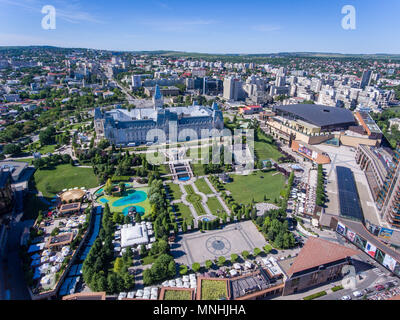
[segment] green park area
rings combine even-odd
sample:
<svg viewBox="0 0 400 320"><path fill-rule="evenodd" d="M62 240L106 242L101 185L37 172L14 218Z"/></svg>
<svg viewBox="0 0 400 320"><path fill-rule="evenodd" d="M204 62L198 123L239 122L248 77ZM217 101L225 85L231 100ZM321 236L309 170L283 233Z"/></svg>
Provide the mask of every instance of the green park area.
<svg viewBox="0 0 400 320"><path fill-rule="evenodd" d="M202 280L201 283L201 300L216 300L227 299L228 295L227 290L227 285L226 281L222 280Z"/></svg>
<svg viewBox="0 0 400 320"><path fill-rule="evenodd" d="M178 184L173 183L169 183L167 184L166 184L169 193L174 200L180 200L182 195L182 192Z"/></svg>
<svg viewBox="0 0 400 320"><path fill-rule="evenodd" d="M199 191L207 195L209 194L213 194L212 190L210 188L204 178L203 178L196 180L195 184Z"/></svg>
<svg viewBox="0 0 400 320"><path fill-rule="evenodd" d="M185 185L185 189L188 194L186 198L186 200L192 204L196 211L199 216L205 215L206 213L201 201L202 201L201 196L196 193L191 185Z"/></svg>
<svg viewBox="0 0 400 320"><path fill-rule="evenodd" d="M127 190L120 196L103 195L96 200L103 205L108 202L110 209L111 213L117 212L127 214L130 207L136 207L137 212L143 213L142 215L145 217L150 214L151 210L150 203L148 197L148 187L138 188L132 188L131 184L126 184ZM103 190L102 188L95 193L97 194L101 194Z"/></svg>
<svg viewBox="0 0 400 320"><path fill-rule="evenodd" d="M257 203L264 202L264 196L267 202L272 202L280 197L280 192L285 188L285 178L282 174L275 171L268 172L256 171L247 176L241 175L231 175L233 182L226 184L225 187L230 192L237 203L250 204L253 198Z"/></svg>
<svg viewBox="0 0 400 320"><path fill-rule="evenodd" d="M191 291L185 290L166 290L164 296L164 300L171 300L175 301L182 300L191 300L191 295L192 295Z"/></svg>
<svg viewBox="0 0 400 320"><path fill-rule="evenodd" d="M196 163L191 163L192 170L194 175L197 176L204 176L206 175L205 172L203 164L199 163L195 164Z"/></svg>
<svg viewBox="0 0 400 320"><path fill-rule="evenodd" d="M178 203L174 205L177 213L178 219L178 220L185 221L186 221L187 224L191 224L193 217L189 208L189 207L182 203Z"/></svg>
<svg viewBox="0 0 400 320"><path fill-rule="evenodd" d="M213 214L217 216L222 217L225 212L221 204L217 198L218 197L210 197L212 198L208 198L207 205Z"/></svg>
<svg viewBox="0 0 400 320"><path fill-rule="evenodd" d="M282 157L282 155L277 149L273 142L272 138L259 134L259 138L254 142L254 146L255 154L258 160L263 160L272 159L276 161L281 157Z"/></svg>
<svg viewBox="0 0 400 320"><path fill-rule="evenodd" d="M22 151L25 152L34 151L39 152L44 155L48 153L54 153L56 146L56 144L51 145L47 145L41 146L39 141L35 142L30 145L25 149Z"/></svg>
<svg viewBox="0 0 400 320"><path fill-rule="evenodd" d="M69 164L63 164L51 169L40 169L35 172L34 177L37 189L42 192L45 197L51 198L64 189L79 187L79 188L84 187L88 189L96 187L98 184L97 179L93 172L93 169L89 168L85 168L75 167Z"/></svg>

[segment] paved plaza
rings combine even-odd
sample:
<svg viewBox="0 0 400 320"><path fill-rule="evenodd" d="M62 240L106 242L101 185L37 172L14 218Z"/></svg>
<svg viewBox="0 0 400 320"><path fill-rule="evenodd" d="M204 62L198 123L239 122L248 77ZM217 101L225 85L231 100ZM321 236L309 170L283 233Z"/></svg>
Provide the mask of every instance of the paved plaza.
<svg viewBox="0 0 400 320"><path fill-rule="evenodd" d="M255 226L252 221L247 221L229 225L220 230L206 231L203 233L199 231L192 233L183 235L177 238L177 242L171 246L171 252L178 263L185 264L190 266L195 262L202 264L207 260L214 260L220 256L230 259L230 255L234 253L239 254L245 250L252 252L255 247L262 249L267 243L262 235Z"/></svg>

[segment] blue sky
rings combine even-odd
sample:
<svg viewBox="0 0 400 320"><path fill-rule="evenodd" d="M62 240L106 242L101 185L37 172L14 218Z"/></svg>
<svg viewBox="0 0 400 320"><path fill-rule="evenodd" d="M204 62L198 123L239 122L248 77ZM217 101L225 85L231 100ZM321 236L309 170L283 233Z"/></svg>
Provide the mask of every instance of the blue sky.
<svg viewBox="0 0 400 320"><path fill-rule="evenodd" d="M396 0L253 0L242 1L234 0L140 0L0 0L0 45L52 45L66 47L79 47L116 50L172 50L213 53L263 53L305 51L314 52L363 53L400 53L400 25L398 21L400 10L400 1ZM41 10L44 5L53 5L57 11L57 23L56 30L42 30L41 23L43 16ZM342 15L341 10L344 5L353 5L356 9L357 24L355 30L344 30L341 26Z"/></svg>

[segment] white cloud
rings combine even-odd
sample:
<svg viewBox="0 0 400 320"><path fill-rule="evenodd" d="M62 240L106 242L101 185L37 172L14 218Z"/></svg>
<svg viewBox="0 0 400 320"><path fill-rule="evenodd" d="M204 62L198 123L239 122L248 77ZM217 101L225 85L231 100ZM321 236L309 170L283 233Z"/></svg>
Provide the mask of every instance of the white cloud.
<svg viewBox="0 0 400 320"><path fill-rule="evenodd" d="M280 26L264 25L255 25L251 28L254 30L260 32L269 32L281 30L281 28Z"/></svg>

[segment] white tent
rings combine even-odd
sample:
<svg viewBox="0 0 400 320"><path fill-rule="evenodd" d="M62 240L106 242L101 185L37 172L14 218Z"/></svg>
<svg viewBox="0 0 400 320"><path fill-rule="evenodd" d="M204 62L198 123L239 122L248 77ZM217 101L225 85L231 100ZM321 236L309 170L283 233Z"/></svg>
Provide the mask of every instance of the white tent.
<svg viewBox="0 0 400 320"><path fill-rule="evenodd" d="M230 270L230 275L233 277L237 275L238 274L236 270Z"/></svg>
<svg viewBox="0 0 400 320"><path fill-rule="evenodd" d="M236 263L234 264L233 265L234 269L239 270L243 269L242 268L240 264Z"/></svg>

